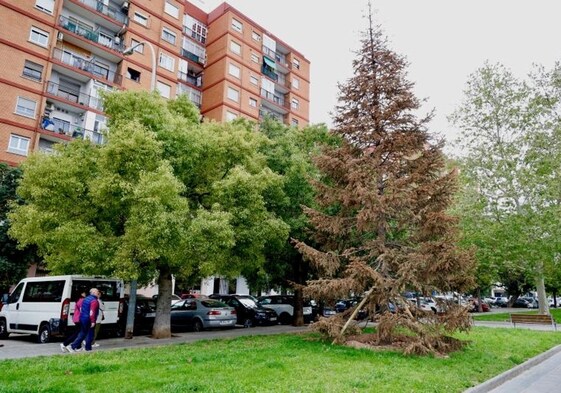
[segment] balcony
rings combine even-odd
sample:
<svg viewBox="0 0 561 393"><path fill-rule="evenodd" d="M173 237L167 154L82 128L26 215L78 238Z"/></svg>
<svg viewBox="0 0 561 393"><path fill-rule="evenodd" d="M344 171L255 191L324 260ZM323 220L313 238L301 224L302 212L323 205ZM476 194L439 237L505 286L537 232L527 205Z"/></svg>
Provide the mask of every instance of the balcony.
<svg viewBox="0 0 561 393"><path fill-rule="evenodd" d="M47 131L51 131L54 133L67 136L76 139L87 139L97 144L101 144L104 143L103 135L99 132L92 130L86 129L78 125L73 125L65 121L55 118L44 117L41 123L40 128Z"/></svg>
<svg viewBox="0 0 561 393"><path fill-rule="evenodd" d="M284 97L271 93L264 89L261 89L261 97L262 97L272 102L281 107L286 107Z"/></svg>
<svg viewBox="0 0 561 393"><path fill-rule="evenodd" d="M117 43L115 37L111 37L108 33L106 33L99 31L95 31L80 25L66 17L60 15L59 22L59 26L67 30L88 40L98 44L115 51L121 52L125 49L121 42Z"/></svg>
<svg viewBox="0 0 561 393"><path fill-rule="evenodd" d="M268 67L265 65L263 65L261 70L264 75L275 81L279 80L278 79L278 75Z"/></svg>
<svg viewBox="0 0 561 393"><path fill-rule="evenodd" d="M112 6L108 6L101 1L95 0L75 0L96 11L114 20L120 24L128 25L128 19L127 15L120 10L117 5L113 3Z"/></svg>
<svg viewBox="0 0 561 393"><path fill-rule="evenodd" d="M81 92L70 89L62 85L55 83L51 81L48 81L47 88L47 93L60 98L68 102L69 102L85 106L102 111L103 110L102 105L100 99Z"/></svg>
<svg viewBox="0 0 561 393"><path fill-rule="evenodd" d="M201 33L199 33L185 26L183 30L185 35L192 38L197 41L203 44L207 43L206 42L206 36Z"/></svg>
<svg viewBox="0 0 561 393"><path fill-rule="evenodd" d="M180 53L182 57L187 58L185 59L191 60L199 64L203 65L205 64L205 60L202 58L187 50L182 48Z"/></svg>
<svg viewBox="0 0 561 393"><path fill-rule="evenodd" d="M189 83L197 87L202 87L202 76L200 75L194 75L189 73L181 72L183 71L178 71L178 79L181 81Z"/></svg>
<svg viewBox="0 0 561 393"><path fill-rule="evenodd" d="M71 67L85 72L91 75L92 78L117 84L121 84L122 77L121 76L94 63L94 59L86 59L69 51L64 51L54 47L53 54L53 58Z"/></svg>

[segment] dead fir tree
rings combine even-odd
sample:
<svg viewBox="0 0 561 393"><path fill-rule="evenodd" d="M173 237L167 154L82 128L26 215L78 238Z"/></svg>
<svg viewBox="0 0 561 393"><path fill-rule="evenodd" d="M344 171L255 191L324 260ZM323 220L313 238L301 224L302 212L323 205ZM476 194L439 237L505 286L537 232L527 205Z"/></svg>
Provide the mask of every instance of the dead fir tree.
<svg viewBox="0 0 561 393"><path fill-rule="evenodd" d="M338 147L325 149L316 162L324 178L316 182L318 209L304 207L314 229L314 244L294 240L297 248L317 270L320 278L308 282L305 292L307 296L329 302L354 294L362 296L362 302L342 318L321 319L314 327L339 342L345 342L350 335L358 331L352 322L358 310L366 308L372 316L376 311L380 321L372 342L377 345L401 343L406 353L431 353L446 352L452 349L448 335L452 330L469 328L469 317L465 308L447 304L446 313L424 313L403 298L405 289L427 294L433 291L462 291L472 286L474 260L471 254L457 247L457 220L446 213L457 186L455 172L446 170L441 141L434 140L426 130L433 113L419 120L415 113L420 107L420 101L413 95L413 84L406 79L406 60L388 48L388 43L379 26L373 26L371 9L369 4L369 29L363 33L362 46L353 62L354 76L341 85L334 118L334 131L345 141ZM397 306L397 313L383 312L391 302ZM408 333L402 336L399 327L404 327Z"/></svg>

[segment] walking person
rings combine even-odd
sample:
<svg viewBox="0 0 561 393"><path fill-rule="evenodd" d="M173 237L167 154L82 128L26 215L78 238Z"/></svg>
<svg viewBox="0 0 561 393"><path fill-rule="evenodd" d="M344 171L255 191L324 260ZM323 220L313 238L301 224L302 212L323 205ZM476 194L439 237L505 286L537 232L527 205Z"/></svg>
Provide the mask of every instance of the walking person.
<svg viewBox="0 0 561 393"><path fill-rule="evenodd" d="M83 300L81 307L80 318L81 330L74 342L65 348L70 352L75 352L85 338L85 351L92 351L92 344L95 326L99 311L99 303L98 299L100 295L98 288L92 288L89 295Z"/></svg>
<svg viewBox="0 0 561 393"><path fill-rule="evenodd" d="M105 319L104 313L105 307L104 303L102 299L103 293L104 292L100 291L100 295L98 299L99 305L99 312L95 327L94 334L93 342L92 343L92 347L99 347L99 343L97 343L97 337L99 333L101 326L102 321Z"/></svg>
<svg viewBox="0 0 561 393"><path fill-rule="evenodd" d="M82 292L79 299L77 299L75 304L74 311L72 319L74 324L75 324L75 328L72 334L63 341L60 345L62 352L68 351L66 347L72 343L76 338L81 331L80 316L81 307L85 297L86 297L86 292Z"/></svg>

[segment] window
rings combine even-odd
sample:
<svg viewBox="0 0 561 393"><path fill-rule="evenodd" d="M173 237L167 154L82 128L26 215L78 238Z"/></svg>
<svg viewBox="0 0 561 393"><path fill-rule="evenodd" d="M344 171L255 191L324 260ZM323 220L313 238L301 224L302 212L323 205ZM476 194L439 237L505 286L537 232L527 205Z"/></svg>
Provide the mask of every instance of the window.
<svg viewBox="0 0 561 393"><path fill-rule="evenodd" d="M299 109L299 100L295 98L292 98L291 103L291 108L294 109Z"/></svg>
<svg viewBox="0 0 561 393"><path fill-rule="evenodd" d="M144 52L144 44L140 44L140 41L137 41L133 39L131 39L131 47L135 47L134 51L138 53L143 54Z"/></svg>
<svg viewBox="0 0 561 393"><path fill-rule="evenodd" d="M28 60L26 60L24 66L22 75L27 78L32 79L36 81L41 81L42 78L43 66L35 63Z"/></svg>
<svg viewBox="0 0 561 393"><path fill-rule="evenodd" d="M62 301L63 292L65 284L65 280L58 280L56 281L28 282L23 295L22 302L58 302Z"/></svg>
<svg viewBox="0 0 561 393"><path fill-rule="evenodd" d="M252 107L257 107L257 100L253 98L249 98L249 105Z"/></svg>
<svg viewBox="0 0 561 393"><path fill-rule="evenodd" d="M300 69L300 61L297 59L295 57L292 61L292 66L297 69Z"/></svg>
<svg viewBox="0 0 561 393"><path fill-rule="evenodd" d="M258 78L256 76L252 75L250 77L250 83L255 85L258 86Z"/></svg>
<svg viewBox="0 0 561 393"><path fill-rule="evenodd" d="M30 139L28 138L12 134L9 141L8 152L16 154L23 155L27 156L28 152L29 144Z"/></svg>
<svg viewBox="0 0 561 393"><path fill-rule="evenodd" d="M168 29L164 27L162 31L162 39L174 45L176 44L176 36L173 32Z"/></svg>
<svg viewBox="0 0 561 393"><path fill-rule="evenodd" d="M233 41L231 41L230 44L230 48L231 52L235 53L236 54L241 55L241 45Z"/></svg>
<svg viewBox="0 0 561 393"><path fill-rule="evenodd" d="M17 114L28 117L33 118L35 118L36 105L37 105L35 101L21 97L18 97L17 101L16 112Z"/></svg>
<svg viewBox="0 0 561 393"><path fill-rule="evenodd" d="M201 46L196 44L191 40L184 37L183 42L182 48L186 51L195 56L195 57L188 54L187 55L183 54L184 57L188 57L189 59L197 62L203 65L206 61L206 50Z"/></svg>
<svg viewBox="0 0 561 393"><path fill-rule="evenodd" d="M144 26L147 26L148 24L148 17L138 12L135 12L133 18L134 21Z"/></svg>
<svg viewBox="0 0 561 393"><path fill-rule="evenodd" d="M184 17L184 28L186 35L190 36L198 41L202 43L206 43L207 31L207 26L201 22L195 19L189 15L185 14Z"/></svg>
<svg viewBox="0 0 561 393"><path fill-rule="evenodd" d="M29 40L34 43L41 46L46 47L48 46L49 37L49 33L35 27L31 27L30 35Z"/></svg>
<svg viewBox="0 0 561 393"><path fill-rule="evenodd" d="M235 19L232 19L232 23L231 25L233 29L234 30L241 33L243 30L243 24L239 21Z"/></svg>
<svg viewBox="0 0 561 393"><path fill-rule="evenodd" d="M161 67L171 71L174 71L175 67L174 68L175 59L172 57L167 55L162 52L160 52L159 60L159 64Z"/></svg>
<svg viewBox="0 0 561 393"><path fill-rule="evenodd" d="M259 42L261 41L261 35L254 31L252 33L252 39Z"/></svg>
<svg viewBox="0 0 561 393"><path fill-rule="evenodd" d="M291 121L291 125L297 127L299 126L299 122L298 119L293 118Z"/></svg>
<svg viewBox="0 0 561 393"><path fill-rule="evenodd" d="M292 87L295 89L299 89L299 80L296 78L292 78Z"/></svg>
<svg viewBox="0 0 561 393"><path fill-rule="evenodd" d="M36 0L36 8L48 13L51 14L53 13L54 5L54 0Z"/></svg>
<svg viewBox="0 0 561 393"><path fill-rule="evenodd" d="M251 55L251 60L256 63L259 63L259 56L253 53Z"/></svg>
<svg viewBox="0 0 561 393"><path fill-rule="evenodd" d="M237 102L239 101L239 91L233 88L229 87L228 86L227 96L229 99L234 101Z"/></svg>
<svg viewBox="0 0 561 393"><path fill-rule="evenodd" d="M237 115L235 113L228 111L226 113L226 121L231 121L236 119L237 117Z"/></svg>
<svg viewBox="0 0 561 393"><path fill-rule="evenodd" d="M165 98L170 98L171 92L171 88L170 86L159 81L157 81L157 89L160 93L161 96Z"/></svg>
<svg viewBox="0 0 561 393"><path fill-rule="evenodd" d="M132 68L128 67L127 70L126 77L136 82L140 82L140 80L141 72L138 71Z"/></svg>
<svg viewBox="0 0 561 393"><path fill-rule="evenodd" d="M229 74L239 79L240 77L241 72L240 68L235 65L231 63L229 63Z"/></svg>
<svg viewBox="0 0 561 393"><path fill-rule="evenodd" d="M177 19L179 18L179 8L172 4L168 2L166 2L165 5L164 12L173 17Z"/></svg>

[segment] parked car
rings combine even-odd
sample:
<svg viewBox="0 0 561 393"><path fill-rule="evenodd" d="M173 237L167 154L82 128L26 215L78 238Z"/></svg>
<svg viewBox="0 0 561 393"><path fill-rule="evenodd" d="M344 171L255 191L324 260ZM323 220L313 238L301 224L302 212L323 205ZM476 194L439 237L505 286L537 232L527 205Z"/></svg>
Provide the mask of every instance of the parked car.
<svg viewBox="0 0 561 393"><path fill-rule="evenodd" d="M175 294L172 294L171 297L171 302L170 304L172 305L181 300L183 299L179 296ZM157 301L158 295L156 294L151 297L155 300L153 301Z"/></svg>
<svg viewBox="0 0 561 393"><path fill-rule="evenodd" d="M507 307L508 303L508 298L506 297L496 297L495 300L494 305L497 307Z"/></svg>
<svg viewBox="0 0 561 393"><path fill-rule="evenodd" d="M229 294L213 294L209 296L212 299L217 299L222 301L228 305L235 308L237 315L237 324L243 325L245 327L252 327L258 325L273 325L278 323L278 315L273 309L267 308L259 305L257 299L251 295Z"/></svg>
<svg viewBox="0 0 561 393"><path fill-rule="evenodd" d="M361 300L357 298L353 298L351 299L342 299L338 301L335 305L335 310L338 314L339 313L343 312L358 305L360 301ZM367 318L368 314L366 310L359 310L359 311L356 316L355 319L359 320L363 320Z"/></svg>
<svg viewBox="0 0 561 393"><path fill-rule="evenodd" d="M327 306L321 302L319 303L314 300L310 300L310 304L312 308L312 320L316 320L320 317L330 317L336 315L336 310L332 307Z"/></svg>
<svg viewBox="0 0 561 393"><path fill-rule="evenodd" d="M266 296L261 296L257 298L259 303L261 306L273 309L277 313L280 324L289 324L293 322L294 308L294 301L295 303L294 295L270 295ZM307 323L311 322L312 318L312 307L310 302L304 302L303 312L304 322Z"/></svg>
<svg viewBox="0 0 561 393"><path fill-rule="evenodd" d="M151 332L154 323L156 311L156 300L152 297L148 297L140 295L136 295L136 301L134 323L133 334L139 334ZM125 297L123 312L124 316L120 322L120 335L124 336L126 331L126 327L128 312L129 298Z"/></svg>
<svg viewBox="0 0 561 393"><path fill-rule="evenodd" d="M517 298L515 302L513 303L512 307L517 308L529 308L530 304L526 299L522 298Z"/></svg>
<svg viewBox="0 0 561 393"><path fill-rule="evenodd" d="M192 328L196 332L212 328L233 328L237 321L237 313L235 308L229 306L223 302L215 299L196 299L190 298L179 301L171 307L171 326L172 330L182 330L188 327Z"/></svg>

